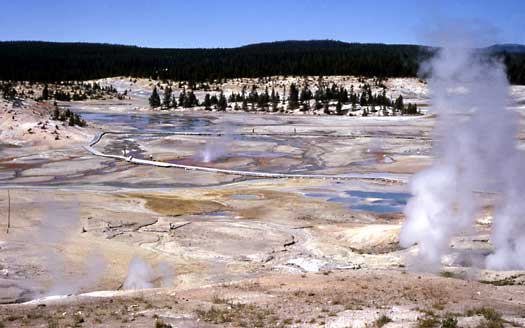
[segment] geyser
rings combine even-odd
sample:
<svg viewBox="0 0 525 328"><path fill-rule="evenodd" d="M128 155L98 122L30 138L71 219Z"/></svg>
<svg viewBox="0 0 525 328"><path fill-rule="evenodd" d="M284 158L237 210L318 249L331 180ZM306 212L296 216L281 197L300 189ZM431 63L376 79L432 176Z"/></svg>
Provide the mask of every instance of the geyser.
<svg viewBox="0 0 525 328"><path fill-rule="evenodd" d="M432 166L416 174L411 181L411 191L413 195L405 208L406 220L402 228L400 239L401 246L408 247L417 243L419 247L417 263L428 271L440 267L442 256L448 252L451 238L455 235L470 230L482 205L478 191L497 192L500 196L495 206L491 240L495 251L486 260L486 267L493 269L525 269L525 204L520 196L525 190L525 179L521 171L525 162L517 147L517 137L519 126L519 118L517 113L507 109L509 88L503 64L479 50L456 47L442 47L429 62L423 66L429 76L429 89L431 96L431 110L437 114L435 133L435 158Z"/></svg>

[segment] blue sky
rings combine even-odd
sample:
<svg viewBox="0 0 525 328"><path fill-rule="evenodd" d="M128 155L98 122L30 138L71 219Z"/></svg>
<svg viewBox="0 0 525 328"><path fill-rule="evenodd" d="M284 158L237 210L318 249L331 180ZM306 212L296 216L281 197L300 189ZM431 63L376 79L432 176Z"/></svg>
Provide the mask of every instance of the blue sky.
<svg viewBox="0 0 525 328"><path fill-rule="evenodd" d="M490 35L483 42L525 43L525 0L319 0L183 0L81 0L4 0L0 14L0 40L33 40L99 42L126 44L154 47L230 47L259 42L294 39L333 39L351 42L407 43L430 44L435 42L428 36L430 27L437 27L438 31L451 20L458 21L467 26L473 23L484 26Z"/></svg>

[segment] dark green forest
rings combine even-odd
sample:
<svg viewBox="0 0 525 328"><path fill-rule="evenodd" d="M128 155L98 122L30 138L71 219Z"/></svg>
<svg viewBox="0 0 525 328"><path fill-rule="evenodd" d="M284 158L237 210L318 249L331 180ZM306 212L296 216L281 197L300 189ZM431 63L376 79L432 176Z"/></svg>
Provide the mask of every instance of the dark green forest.
<svg viewBox="0 0 525 328"><path fill-rule="evenodd" d="M432 54L433 48L413 45L359 44L325 40L327 41L289 41L255 44L236 48L196 49L159 49L130 46L88 43L63 43L28 41L12 41L0 42L0 80L21 80L47 82L71 80L84 80L115 76L126 76L193 81L208 81L216 79L243 77L259 77L277 75L353 75L369 77L412 77L417 75L419 64ZM508 68L508 76L512 83L525 84L525 53L509 52L502 50L486 50L497 56L501 56Z"/></svg>

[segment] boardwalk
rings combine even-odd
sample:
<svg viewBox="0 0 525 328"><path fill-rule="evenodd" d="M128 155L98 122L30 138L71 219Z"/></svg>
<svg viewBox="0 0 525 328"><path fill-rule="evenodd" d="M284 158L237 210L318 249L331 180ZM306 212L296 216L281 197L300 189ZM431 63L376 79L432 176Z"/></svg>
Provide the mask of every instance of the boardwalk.
<svg viewBox="0 0 525 328"><path fill-rule="evenodd" d="M235 170L223 169L189 165L177 164L151 160L139 159L117 155L107 154L100 152L93 147L107 134L130 134L119 132L101 132L94 136L90 143L83 148L96 156L120 160L139 165L148 165L167 168L174 168L195 171L199 171L220 174L225 174L248 177L268 178L279 179L310 179L333 180L351 180L360 179L381 181L399 183L406 183L407 179L407 175L400 175L385 173L353 173L337 175L307 174L294 174ZM177 133L170 133L170 135L185 135L190 136L192 135L219 136L223 135L218 133L204 133L181 132ZM256 134L260 136L264 134Z"/></svg>

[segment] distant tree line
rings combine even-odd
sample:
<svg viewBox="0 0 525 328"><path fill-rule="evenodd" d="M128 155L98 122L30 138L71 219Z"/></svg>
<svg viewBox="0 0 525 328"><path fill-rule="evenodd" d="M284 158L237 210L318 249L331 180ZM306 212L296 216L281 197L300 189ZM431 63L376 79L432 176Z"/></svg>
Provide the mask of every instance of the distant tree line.
<svg viewBox="0 0 525 328"><path fill-rule="evenodd" d="M288 89L284 88L283 93L288 92L283 99L275 88L269 89L259 92L257 86L253 85L249 91L245 86L240 93L233 92L227 98L222 91L218 95L206 93L202 102L197 99L193 92L184 90L180 92L178 98L173 93L171 87L167 86L162 97L155 86L149 99L150 106L154 108L168 109L181 107L188 108L202 106L207 110L225 111L229 106L235 110L248 112L252 111L281 112L285 110L293 111L298 109L303 112L322 109L325 114L332 115L346 115L361 109L363 117L382 110L382 116L388 116L391 111L393 116L397 114L406 115L416 115L420 113L417 105L410 103L406 105L401 95L394 100L386 96L386 87L379 93L373 93L370 84L364 83L360 88L362 92L355 92L352 85L349 90L334 83L330 85L321 84L314 92L306 85L301 88L292 83ZM351 105L350 109L343 109L343 105Z"/></svg>
<svg viewBox="0 0 525 328"><path fill-rule="evenodd" d="M209 81L217 79L245 77L258 77L280 75L352 75L370 77L413 77L417 75L420 63L431 56L435 48L413 45L362 44L336 41L290 41L256 44L237 48L217 49L159 49L130 46L89 43L61 43L25 41L0 42L0 80L16 80L48 82L97 79L114 76L125 76L192 81ZM525 53L513 53L502 50L486 48L492 54L501 57L507 66L510 82L517 84L525 84Z"/></svg>
<svg viewBox="0 0 525 328"><path fill-rule="evenodd" d="M87 126L87 125L86 121L82 119L80 114L74 113L68 109L64 110L66 111L61 111L58 106L57 103L54 103L54 110L51 118L54 120L58 120L64 122L68 122L69 127L70 126L78 126L83 127Z"/></svg>
<svg viewBox="0 0 525 328"><path fill-rule="evenodd" d="M193 81L204 81L225 78L270 76L275 75L351 75L395 77L416 76L419 60L426 55L426 48L410 45L354 44L335 41L288 41L225 49L156 49L104 44L32 42L0 42L0 80L23 80L49 82L56 81L96 79L111 76L126 76Z"/></svg>
<svg viewBox="0 0 525 328"><path fill-rule="evenodd" d="M101 99L104 95L117 98L122 100L127 95L127 91L121 94L112 86L101 86L97 83L75 82L62 82L59 84L54 84L50 87L48 84L44 84L41 97L36 100L48 100L52 99L60 101L80 101L90 99Z"/></svg>
<svg viewBox="0 0 525 328"><path fill-rule="evenodd" d="M525 53L508 53L504 52L499 54L506 66L507 70L507 74L510 82L514 84L518 84L525 85Z"/></svg>

